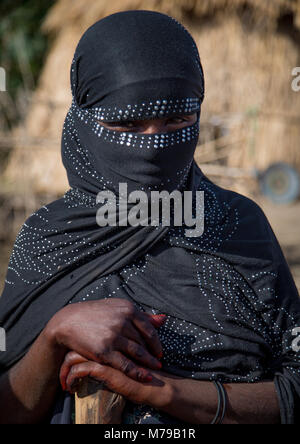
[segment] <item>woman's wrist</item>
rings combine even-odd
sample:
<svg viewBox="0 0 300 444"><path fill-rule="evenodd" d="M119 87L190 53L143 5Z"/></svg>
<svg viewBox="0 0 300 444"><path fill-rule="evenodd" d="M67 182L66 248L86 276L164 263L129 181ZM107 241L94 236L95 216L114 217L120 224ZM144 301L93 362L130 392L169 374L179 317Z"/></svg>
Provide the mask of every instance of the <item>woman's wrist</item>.
<svg viewBox="0 0 300 444"><path fill-rule="evenodd" d="M218 402L216 389L213 383L205 381L199 381L177 377L173 375L159 374L157 384L154 377L149 393L147 405L162 411L180 420L196 424L209 424L213 419L216 413Z"/></svg>
<svg viewBox="0 0 300 444"><path fill-rule="evenodd" d="M56 353L63 358L68 351L68 349L63 343L62 338L61 340L60 323L57 321L56 314L48 323L45 328L41 334L41 338L44 342L46 347Z"/></svg>
<svg viewBox="0 0 300 444"><path fill-rule="evenodd" d="M156 409L165 410L169 408L176 401L178 394L177 386L174 383L174 379L166 377L163 373L157 372L158 379L155 376L156 372L151 372L153 376L153 381L146 385L146 400L145 404L146 404Z"/></svg>

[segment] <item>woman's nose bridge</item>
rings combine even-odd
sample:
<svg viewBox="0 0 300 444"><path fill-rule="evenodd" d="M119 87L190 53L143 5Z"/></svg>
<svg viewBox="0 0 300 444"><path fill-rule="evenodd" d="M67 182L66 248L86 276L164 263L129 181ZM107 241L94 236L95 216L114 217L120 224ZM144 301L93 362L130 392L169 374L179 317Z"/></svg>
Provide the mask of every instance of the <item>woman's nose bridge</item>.
<svg viewBox="0 0 300 444"><path fill-rule="evenodd" d="M163 123L162 121L157 121L157 120L155 121L149 121L145 127L143 133L146 134L155 134L160 133L162 129Z"/></svg>

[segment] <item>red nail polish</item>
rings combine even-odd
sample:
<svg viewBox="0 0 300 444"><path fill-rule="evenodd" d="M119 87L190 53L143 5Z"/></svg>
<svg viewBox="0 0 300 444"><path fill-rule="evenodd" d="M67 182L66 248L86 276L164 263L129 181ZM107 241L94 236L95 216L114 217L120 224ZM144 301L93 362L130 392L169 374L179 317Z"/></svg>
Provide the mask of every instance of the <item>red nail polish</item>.
<svg viewBox="0 0 300 444"><path fill-rule="evenodd" d="M161 352L158 356L157 355L158 359L162 359L163 357L163 352Z"/></svg>
<svg viewBox="0 0 300 444"><path fill-rule="evenodd" d="M150 375L148 375L147 377L146 375L145 381L147 382L151 382L153 379L154 378Z"/></svg>
<svg viewBox="0 0 300 444"><path fill-rule="evenodd" d="M167 317L166 315L157 315L156 317L156 321L161 324L162 323L166 321Z"/></svg>

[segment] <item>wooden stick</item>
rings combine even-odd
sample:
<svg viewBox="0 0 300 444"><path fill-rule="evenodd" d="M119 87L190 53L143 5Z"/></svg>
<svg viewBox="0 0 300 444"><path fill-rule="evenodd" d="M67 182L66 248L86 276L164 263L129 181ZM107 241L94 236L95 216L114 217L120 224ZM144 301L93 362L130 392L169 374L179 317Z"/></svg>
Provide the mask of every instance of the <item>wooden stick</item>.
<svg viewBox="0 0 300 444"><path fill-rule="evenodd" d="M126 403L125 399L122 396L112 392L103 386L103 384L89 378L84 378L81 382L75 397L75 412L76 424L121 424L123 411Z"/></svg>

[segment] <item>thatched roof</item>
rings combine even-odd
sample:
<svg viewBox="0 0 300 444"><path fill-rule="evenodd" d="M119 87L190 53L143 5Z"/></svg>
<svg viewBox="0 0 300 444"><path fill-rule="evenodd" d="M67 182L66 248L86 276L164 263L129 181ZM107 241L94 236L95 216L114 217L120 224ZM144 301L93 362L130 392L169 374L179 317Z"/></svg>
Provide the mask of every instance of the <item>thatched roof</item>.
<svg viewBox="0 0 300 444"><path fill-rule="evenodd" d="M293 14L295 18L294 25L300 28L300 0L146 0L114 0L110 1L104 0L58 0L56 4L51 11L44 25L44 29L51 32L56 32L62 29L66 21L76 23L85 28L89 26L95 21L95 17L101 18L110 14L123 10L145 9L154 10L168 14L182 20L189 18L187 17L198 18L213 15L226 11L227 14L238 11L243 11L247 10L256 20L259 19L271 25L280 16L286 14Z"/></svg>
<svg viewBox="0 0 300 444"><path fill-rule="evenodd" d="M198 44L206 76L206 97L202 114L202 121L213 119L223 120L230 136L226 143L234 148L227 161L230 167L247 167L266 168L271 162L285 160L300 168L300 152L299 148L300 132L300 108L299 95L291 90L291 68L299 66L300 54L300 0L64 0L57 0L44 22L44 29L52 35L53 43L23 129L18 137L23 143L17 143L7 171L7 180L15 190L17 182L23 189L25 181L29 182L33 193L47 193L60 194L67 186L66 175L60 160L60 141L62 124L71 100L69 80L69 71L75 47L85 29L104 16L123 10L138 9L149 9L169 14L183 22L190 30ZM208 154L200 148L198 158L200 164ZM285 26L279 29L277 25L283 22Z"/></svg>

